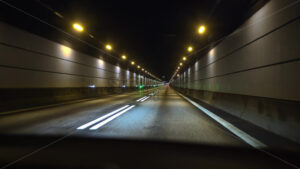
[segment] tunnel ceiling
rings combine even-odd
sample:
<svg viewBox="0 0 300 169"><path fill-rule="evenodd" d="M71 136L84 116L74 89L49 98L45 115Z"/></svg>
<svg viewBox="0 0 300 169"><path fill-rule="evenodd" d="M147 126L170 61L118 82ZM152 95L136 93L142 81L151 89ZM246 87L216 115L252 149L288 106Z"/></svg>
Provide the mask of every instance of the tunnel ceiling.
<svg viewBox="0 0 300 169"><path fill-rule="evenodd" d="M64 23L65 21L70 22L76 21L84 24L86 30L98 40L100 44L111 43L114 47L115 54L120 54L125 53L152 73L165 80L169 80L177 65L181 57L187 54L186 50L187 46L192 45L195 49L199 49L211 42L218 39L231 32L247 18L255 8L259 8L258 2L254 0L225 0L185 1L112 1L83 0L81 1L75 0L65 0L55 1L51 0L21 1L6 0L12 5L42 19L43 20L68 32L70 23ZM200 37L197 33L197 29L200 24L205 24L207 28L207 33ZM52 15L55 11L63 16L63 20L57 15ZM31 27L39 32L39 28ZM261 7L263 3L259 1Z"/></svg>

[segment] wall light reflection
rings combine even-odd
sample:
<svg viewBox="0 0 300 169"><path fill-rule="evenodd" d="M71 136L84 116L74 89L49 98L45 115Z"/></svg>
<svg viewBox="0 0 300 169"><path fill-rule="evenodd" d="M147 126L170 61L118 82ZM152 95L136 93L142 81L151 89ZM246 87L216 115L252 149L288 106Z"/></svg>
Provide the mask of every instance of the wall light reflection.
<svg viewBox="0 0 300 169"><path fill-rule="evenodd" d="M116 66L116 73L120 73L120 67L118 66Z"/></svg>
<svg viewBox="0 0 300 169"><path fill-rule="evenodd" d="M212 63L213 62L215 57L213 56L215 56L215 52L214 49L211 49L208 54L208 63Z"/></svg>
<svg viewBox="0 0 300 169"><path fill-rule="evenodd" d="M97 86L93 85L90 85L87 87L91 88L95 88Z"/></svg>
<svg viewBox="0 0 300 169"><path fill-rule="evenodd" d="M104 67L104 61L100 59L98 59L98 63L101 69L102 68Z"/></svg>
<svg viewBox="0 0 300 169"><path fill-rule="evenodd" d="M63 56L67 57L67 58L71 56L72 50L72 49L63 45L61 45L61 51L63 55Z"/></svg>
<svg viewBox="0 0 300 169"><path fill-rule="evenodd" d="M209 52L209 56L214 56L214 52L215 54L214 49L211 49Z"/></svg>

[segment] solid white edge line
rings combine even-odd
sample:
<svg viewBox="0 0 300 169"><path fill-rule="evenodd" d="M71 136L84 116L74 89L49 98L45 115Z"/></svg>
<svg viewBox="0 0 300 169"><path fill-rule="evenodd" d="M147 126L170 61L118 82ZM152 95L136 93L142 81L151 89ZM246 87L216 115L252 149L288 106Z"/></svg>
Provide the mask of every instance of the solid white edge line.
<svg viewBox="0 0 300 169"><path fill-rule="evenodd" d="M139 101L142 102L143 102L149 98L151 96L147 96L147 97Z"/></svg>
<svg viewBox="0 0 300 169"><path fill-rule="evenodd" d="M136 101L138 102L146 97L147 96L145 96L141 98L137 100Z"/></svg>
<svg viewBox="0 0 300 169"><path fill-rule="evenodd" d="M249 135L243 131L239 129L230 123L218 116L213 113L190 99L179 93L177 93L192 104L196 107L202 111L207 115L216 121L231 132L250 145L255 148L260 148L267 147L267 146L258 140Z"/></svg>
<svg viewBox="0 0 300 169"><path fill-rule="evenodd" d="M81 126L76 129L78 130L82 130L102 120L122 110L128 107L130 105L125 105L127 106L124 106L114 111L107 114L96 119Z"/></svg>
<svg viewBox="0 0 300 169"><path fill-rule="evenodd" d="M134 107L136 106L134 105L131 106L120 112L114 115L99 123L90 128L90 130L95 130L103 126L114 119L128 111Z"/></svg>

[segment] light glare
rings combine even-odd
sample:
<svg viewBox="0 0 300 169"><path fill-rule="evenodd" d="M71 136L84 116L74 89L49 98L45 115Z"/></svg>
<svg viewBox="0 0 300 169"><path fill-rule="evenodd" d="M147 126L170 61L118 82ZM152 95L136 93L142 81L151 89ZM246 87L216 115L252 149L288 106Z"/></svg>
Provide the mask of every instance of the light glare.
<svg viewBox="0 0 300 169"><path fill-rule="evenodd" d="M78 23L74 23L73 26L73 27L76 31L81 32L84 30L83 26Z"/></svg>
<svg viewBox="0 0 300 169"><path fill-rule="evenodd" d="M109 44L107 44L106 47L107 50L112 50L112 46Z"/></svg>
<svg viewBox="0 0 300 169"><path fill-rule="evenodd" d="M93 85L90 85L87 87L91 88L95 88L97 86Z"/></svg>
<svg viewBox="0 0 300 169"><path fill-rule="evenodd" d="M198 30L198 32L199 34L203 34L205 32L206 28L205 26L201 25Z"/></svg>

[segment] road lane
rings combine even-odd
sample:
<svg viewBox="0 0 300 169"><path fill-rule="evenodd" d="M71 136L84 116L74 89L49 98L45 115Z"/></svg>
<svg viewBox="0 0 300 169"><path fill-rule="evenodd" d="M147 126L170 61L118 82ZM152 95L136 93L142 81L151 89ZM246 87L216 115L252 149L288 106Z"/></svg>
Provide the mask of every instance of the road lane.
<svg viewBox="0 0 300 169"><path fill-rule="evenodd" d="M19 159L24 157L25 161L31 158L25 158L29 155L35 154L35 156L40 157L40 151L44 153L55 146L61 145L65 148L64 142L71 136L83 136L84 140L89 140L85 137L112 138L121 138L122 142L131 141L127 139L140 140L154 140L196 143L206 145L218 145L218 149L230 146L250 147L250 146L227 130L221 125L184 99L172 89L168 87L160 87L158 92L144 92L144 94L131 93L69 105L48 109L7 116L0 118L0 126L4 127L1 123L7 120L19 119L17 121L22 122L22 117L26 117L33 113L35 121L22 125L23 129L17 128L7 128L9 132L24 134L24 133L33 134L58 135L58 139L50 142L40 147L35 147L34 150L27 151L28 155L22 156L17 152L11 159ZM268 152L257 150L263 158L275 160L276 164L280 169L283 164L282 161L277 161L279 157ZM81 126L89 123L96 120L96 122L81 129L77 128ZM75 110L71 113L65 113L69 110ZM224 160L224 156L219 156L219 159ZM221 155L218 152L212 156ZM252 149L240 149L248 151ZM207 157L205 152L203 158ZM229 156L229 160L236 160L231 158ZM285 165L290 163L284 161ZM54 116L48 120L49 116ZM83 149L86 150L86 144Z"/></svg>
<svg viewBox="0 0 300 169"><path fill-rule="evenodd" d="M147 91L137 91L124 94L112 95L108 97L76 103L48 108L39 110L0 116L0 133L21 134L48 134L63 135L73 131L75 129L81 124L86 123L99 117L110 111L112 111L117 107L127 104L129 101L134 103L137 99L149 94L154 89Z"/></svg>
<svg viewBox="0 0 300 169"><path fill-rule="evenodd" d="M19 134L65 135L72 133L75 135L89 137L107 137L136 139L161 140L187 142L194 142L204 144L242 146L247 146L245 143L221 126L216 122L181 97L172 89L168 87L162 87L157 90L152 90L148 92L141 93L135 92L73 104L55 107L46 109L0 117L0 132Z"/></svg>
<svg viewBox="0 0 300 169"><path fill-rule="evenodd" d="M111 121L97 130L92 131L86 130L76 134L78 134L86 136L101 137L126 138L139 139L162 140L199 143L206 144L220 145L241 146L247 146L246 144L203 113L180 97L175 91L167 87L163 87L156 95L152 96L144 102L138 102L135 107L135 108L125 113L119 117Z"/></svg>

